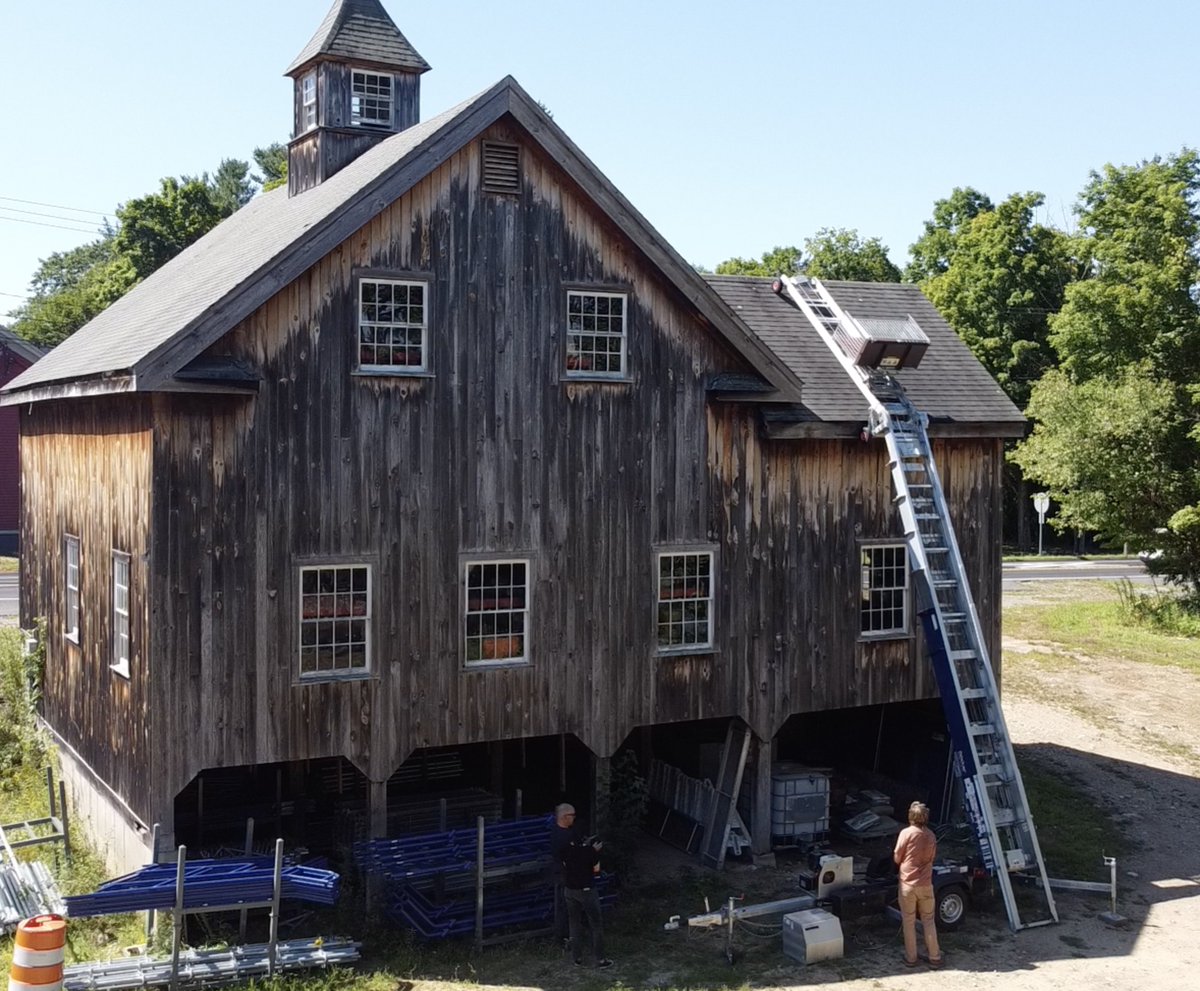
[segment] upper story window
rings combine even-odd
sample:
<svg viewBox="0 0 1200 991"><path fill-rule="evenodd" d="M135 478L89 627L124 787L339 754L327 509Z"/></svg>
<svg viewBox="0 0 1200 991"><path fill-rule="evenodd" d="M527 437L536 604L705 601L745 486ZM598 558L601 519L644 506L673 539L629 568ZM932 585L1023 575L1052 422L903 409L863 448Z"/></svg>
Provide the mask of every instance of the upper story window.
<svg viewBox="0 0 1200 991"><path fill-rule="evenodd" d="M67 638L77 643L80 643L80 541L78 537L66 535L64 541L65 580L64 597L64 631Z"/></svg>
<svg viewBox="0 0 1200 991"><path fill-rule="evenodd" d="M657 555L658 590L657 595L657 644L660 651L680 651L709 648L713 645L713 552L664 552Z"/></svg>
<svg viewBox="0 0 1200 991"><path fill-rule="evenodd" d="M303 680L365 674L369 671L372 604L370 567L366 565L307 566L300 569L299 672Z"/></svg>
<svg viewBox="0 0 1200 991"><path fill-rule="evenodd" d="M307 131L317 127L317 79L315 71L302 76L301 83L301 131Z"/></svg>
<svg viewBox="0 0 1200 991"><path fill-rule="evenodd" d="M359 367L366 370L419 372L426 370L427 287L424 282L364 278L359 280L359 312L358 327Z"/></svg>
<svg viewBox="0 0 1200 991"><path fill-rule="evenodd" d="M354 126L358 126L390 129L392 125L393 98L392 93L392 75L385 73L376 73L352 69L351 122Z"/></svg>
<svg viewBox="0 0 1200 991"><path fill-rule="evenodd" d="M864 545L861 554L861 632L865 635L907 634L908 629L908 580L909 572L906 546L902 544Z"/></svg>
<svg viewBox="0 0 1200 991"><path fill-rule="evenodd" d="M112 654L111 667L118 674L126 678L130 676L130 555L114 549L112 555Z"/></svg>
<svg viewBox="0 0 1200 991"><path fill-rule="evenodd" d="M599 292L569 290L567 296L568 322L566 344L565 367L567 374L585 377L601 375L622 375L626 373L627 311L627 295L623 293Z"/></svg>
<svg viewBox="0 0 1200 991"><path fill-rule="evenodd" d="M530 658L527 637L529 610L529 560L502 560L481 562L467 562L465 566L465 659L468 666L528 662Z"/></svg>

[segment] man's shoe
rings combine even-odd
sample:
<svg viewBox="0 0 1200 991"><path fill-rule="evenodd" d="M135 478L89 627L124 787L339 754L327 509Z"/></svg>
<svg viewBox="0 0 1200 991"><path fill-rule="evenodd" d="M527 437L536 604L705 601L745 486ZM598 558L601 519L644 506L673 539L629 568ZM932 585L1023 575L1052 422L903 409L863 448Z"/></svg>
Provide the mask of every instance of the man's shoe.
<svg viewBox="0 0 1200 991"><path fill-rule="evenodd" d="M927 962L929 967L933 969L939 969L944 967L945 963L944 957L935 958L930 958Z"/></svg>
<svg viewBox="0 0 1200 991"><path fill-rule="evenodd" d="M605 958L597 961L596 966L597 969L604 969L613 966L613 960Z"/></svg>
<svg viewBox="0 0 1200 991"><path fill-rule="evenodd" d="M913 960L911 961L906 958L902 958L905 965L910 968L914 968L919 965L920 960Z"/></svg>

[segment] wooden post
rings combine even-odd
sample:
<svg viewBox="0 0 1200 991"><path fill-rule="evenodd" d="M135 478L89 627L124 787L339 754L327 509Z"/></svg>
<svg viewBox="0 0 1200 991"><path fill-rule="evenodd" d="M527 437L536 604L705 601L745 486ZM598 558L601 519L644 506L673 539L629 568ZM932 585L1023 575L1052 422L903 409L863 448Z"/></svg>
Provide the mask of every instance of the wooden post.
<svg viewBox="0 0 1200 991"><path fill-rule="evenodd" d="M160 826L157 822L153 824L151 832L151 853L150 864L157 864L157 858ZM155 931L156 912L153 908L146 911L145 930L145 936L147 945Z"/></svg>
<svg viewBox="0 0 1200 991"><path fill-rule="evenodd" d="M379 781L371 780L368 785L369 791L368 804L369 826L369 835L371 839L387 838L388 832L388 819L387 798L388 780ZM372 912L382 896L382 880L375 874L368 874L365 894L368 913Z"/></svg>
<svg viewBox="0 0 1200 991"><path fill-rule="evenodd" d="M755 735L751 735L754 760L754 773L751 783L751 853L756 864L770 864L774 862L771 841L773 741L762 741Z"/></svg>
<svg viewBox="0 0 1200 991"><path fill-rule="evenodd" d="M48 794L49 815L52 819L57 817L56 804L56 797L54 785L53 770L51 766L47 766L45 770L45 777Z"/></svg>
<svg viewBox="0 0 1200 991"><path fill-rule="evenodd" d="M284 841L280 836L276 841L272 902L270 922L268 957L268 976L273 976L275 972L277 949L279 915L280 909Z"/></svg>
<svg viewBox="0 0 1200 991"><path fill-rule="evenodd" d="M247 817L244 849L245 855L248 859L253 852L254 819ZM244 908L240 911L239 928L239 944L244 945L246 941L246 934L248 910Z"/></svg>
<svg viewBox="0 0 1200 991"><path fill-rule="evenodd" d="M476 877L475 947L477 951L482 949L483 941L484 883L485 829L485 820L483 816L477 816L477 835L476 852L477 856Z"/></svg>
<svg viewBox="0 0 1200 991"><path fill-rule="evenodd" d="M179 962L182 930L184 915L184 886L186 855L186 846L180 845L177 851L177 867L175 908L173 914L173 940L170 985L172 991L178 991L179 983Z"/></svg>
<svg viewBox="0 0 1200 991"><path fill-rule="evenodd" d="M64 855L67 863L71 862L70 822L66 794L65 781L59 779L58 786L60 803L60 820L63 836Z"/></svg>
<svg viewBox="0 0 1200 991"><path fill-rule="evenodd" d="M611 791L611 758L592 756L592 793L591 797L592 811L590 832L594 834L602 834L608 829Z"/></svg>

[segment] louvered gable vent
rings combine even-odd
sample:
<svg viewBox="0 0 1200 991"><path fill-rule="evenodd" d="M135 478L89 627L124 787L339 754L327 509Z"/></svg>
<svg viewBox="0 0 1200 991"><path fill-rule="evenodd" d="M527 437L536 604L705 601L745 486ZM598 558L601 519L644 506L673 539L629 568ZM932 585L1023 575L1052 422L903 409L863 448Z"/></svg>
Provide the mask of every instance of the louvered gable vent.
<svg viewBox="0 0 1200 991"><path fill-rule="evenodd" d="M482 171L482 188L484 192L498 194L519 194L521 189L520 158L520 150L519 145L484 141L482 145L483 166Z"/></svg>

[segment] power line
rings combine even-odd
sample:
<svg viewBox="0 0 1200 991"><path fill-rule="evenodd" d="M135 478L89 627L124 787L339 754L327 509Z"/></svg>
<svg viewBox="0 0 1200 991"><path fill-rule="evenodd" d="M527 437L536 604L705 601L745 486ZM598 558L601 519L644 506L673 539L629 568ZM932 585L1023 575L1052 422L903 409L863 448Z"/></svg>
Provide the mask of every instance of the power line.
<svg viewBox="0 0 1200 991"><path fill-rule="evenodd" d="M37 211L32 211L0 205L0 210L15 213L66 221L72 223L81 224L87 222L81 219L57 214L44 213Z"/></svg>
<svg viewBox="0 0 1200 991"><path fill-rule="evenodd" d="M78 208L37 201L33 201L5 196L0 196L0 200L12 202L17 202L29 205L35 205L74 212L89 213L104 217L109 216L112 211L107 212L90 210L91 209Z"/></svg>
<svg viewBox="0 0 1200 991"><path fill-rule="evenodd" d="M74 227L58 224L52 224L39 221L20 219L22 218L8 217L0 216L0 221L5 221L22 223L31 225L65 230L94 235L99 232L93 228Z"/></svg>
<svg viewBox="0 0 1200 991"><path fill-rule="evenodd" d="M25 300L29 300L31 297L21 294L17 294L0 291L0 296L12 297L13 298Z"/></svg>

